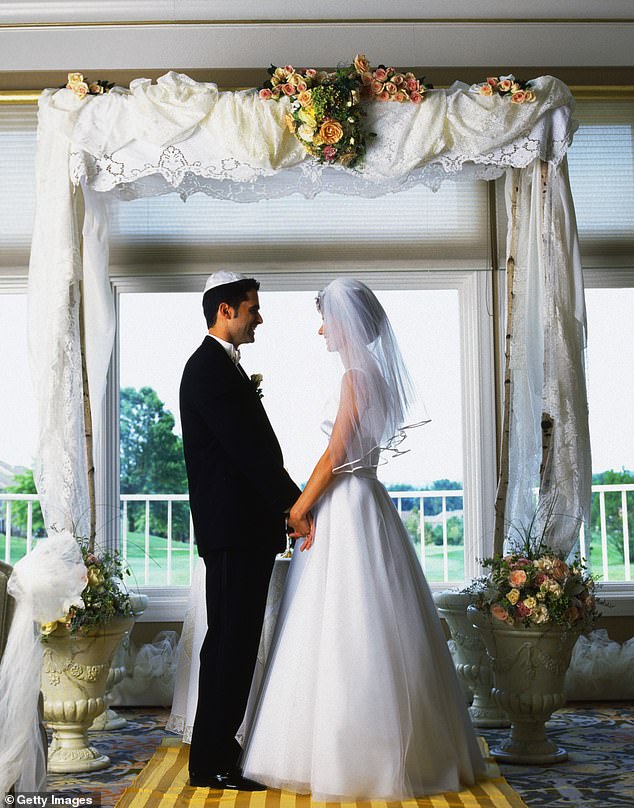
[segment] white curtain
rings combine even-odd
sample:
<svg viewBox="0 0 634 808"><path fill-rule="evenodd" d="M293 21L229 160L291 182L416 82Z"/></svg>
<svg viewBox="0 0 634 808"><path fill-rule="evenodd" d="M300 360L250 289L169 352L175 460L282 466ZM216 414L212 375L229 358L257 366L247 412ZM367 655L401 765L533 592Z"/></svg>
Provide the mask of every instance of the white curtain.
<svg viewBox="0 0 634 808"><path fill-rule="evenodd" d="M508 543L517 542L538 513L534 526L539 533L546 526L545 539L548 545L567 554L575 543L580 524L589 517L591 490L591 464L584 362L585 336L585 313L582 272L574 214L565 160L558 167L538 162L516 174L509 172L506 182L506 197L509 222L513 223L513 186L517 182L515 247L510 230L506 251L515 259L514 293L511 332L511 412L509 448L509 484L506 507ZM545 413L553 420L552 440L537 504L534 492L540 485L540 465L542 461L542 418Z"/></svg>
<svg viewBox="0 0 634 808"><path fill-rule="evenodd" d="M582 358L583 336L583 298L573 210L565 168L561 166L574 131L573 99L565 85L548 75L532 82L537 102L519 105L499 97L484 97L464 84L429 93L421 105L367 104L366 130L373 132L363 169L348 170L316 164L284 127L285 103L261 102L253 92L221 93L214 87L171 72L153 84L144 78L131 83L130 91L117 88L108 95L77 99L70 90L46 91L40 100L37 205L30 273L30 344L41 422L36 478L47 524L83 529L88 511L79 348L78 283L83 279L87 320L87 352L93 414L100 409L114 325L107 275L108 253L106 191L127 198L177 191L184 198L197 191L242 202L300 192L309 197L322 190L375 197L421 181L435 188L446 178L493 178L514 167L521 175L517 308L524 311L524 322L516 331L513 359L516 363L511 445L516 471L507 519L523 518L534 481L542 407L546 406L558 418L553 463L558 472L559 511L574 519L589 512L589 454ZM78 185L86 190L83 263L80 259ZM540 160L548 163L544 212L539 191Z"/></svg>

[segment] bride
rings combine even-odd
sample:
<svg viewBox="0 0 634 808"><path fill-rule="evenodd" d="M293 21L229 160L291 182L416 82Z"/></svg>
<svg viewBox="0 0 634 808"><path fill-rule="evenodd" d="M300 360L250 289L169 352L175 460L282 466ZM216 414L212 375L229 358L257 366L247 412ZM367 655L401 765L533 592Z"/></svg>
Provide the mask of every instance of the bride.
<svg viewBox="0 0 634 808"><path fill-rule="evenodd" d="M292 560L263 678L255 677L244 722L239 733L244 749L242 768L246 776L269 786L312 795L318 801L366 798L398 800L434 793L460 790L484 775L484 765L435 608L419 562L403 524L376 472L382 451L398 451L412 387L386 313L372 291L359 281L342 277L329 284L317 299L327 349L339 353L344 369L336 417L322 426L330 441L288 518L296 537L306 536Z"/></svg>

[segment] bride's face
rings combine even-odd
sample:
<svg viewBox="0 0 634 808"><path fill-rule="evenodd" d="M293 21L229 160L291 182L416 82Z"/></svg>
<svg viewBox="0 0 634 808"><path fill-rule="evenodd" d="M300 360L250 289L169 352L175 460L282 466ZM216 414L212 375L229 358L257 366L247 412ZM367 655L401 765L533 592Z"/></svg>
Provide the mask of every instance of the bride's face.
<svg viewBox="0 0 634 808"><path fill-rule="evenodd" d="M319 335L324 337L326 345L326 349L330 352L337 351L338 349L333 343L332 339L329 339L329 336L326 330L325 325L322 319L322 323L318 331Z"/></svg>

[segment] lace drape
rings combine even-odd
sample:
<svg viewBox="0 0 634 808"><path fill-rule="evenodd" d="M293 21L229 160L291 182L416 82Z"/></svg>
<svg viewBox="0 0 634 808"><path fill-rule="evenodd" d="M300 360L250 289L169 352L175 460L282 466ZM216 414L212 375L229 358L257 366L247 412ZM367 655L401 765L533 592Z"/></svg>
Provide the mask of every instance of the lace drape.
<svg viewBox="0 0 634 808"><path fill-rule="evenodd" d="M589 514L587 418L582 362L584 323L579 304L582 294L573 211L564 160L574 132L572 95L563 83L548 75L533 81L537 102L518 105L506 98L482 96L464 84L429 93L421 105L368 103L366 125L377 137L370 140L364 167L353 170L324 166L306 158L303 148L283 125L287 102L262 102L253 91L227 93L179 74L169 73L153 85L147 78L133 81L129 91L117 88L107 95L77 99L70 90L46 91L40 99L36 217L30 271L30 349L40 413L40 438L37 451L36 478L47 522L75 529L88 514L79 343L78 282L84 280L87 313L87 356L94 420L98 415L112 343L114 321L107 279L107 206L96 202L111 193L125 199L177 191L184 199L196 191L244 203L298 192L309 198L323 190L372 197L423 182L436 189L445 179L495 178L511 167L520 170L526 190L522 197L520 244L531 273L517 289L517 308L530 316L540 307L538 334L532 321L516 331L514 359L515 396L524 396L525 406L515 408L512 422L514 462L521 473L514 482L508 519L525 516L533 475L542 399L561 420L555 433L555 464L569 475L560 485L560 508L575 519ZM535 172L540 160L549 164L545 212L538 215ZM80 254L79 185L84 188L88 214L83 229L83 265ZM544 366L543 375L533 374L525 394L521 368ZM534 299L536 278L543 292Z"/></svg>

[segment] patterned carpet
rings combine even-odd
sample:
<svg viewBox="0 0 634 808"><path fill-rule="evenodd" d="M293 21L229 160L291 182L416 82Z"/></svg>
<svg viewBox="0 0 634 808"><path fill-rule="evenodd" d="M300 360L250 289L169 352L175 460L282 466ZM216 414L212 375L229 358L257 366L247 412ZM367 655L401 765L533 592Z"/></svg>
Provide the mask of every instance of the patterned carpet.
<svg viewBox="0 0 634 808"><path fill-rule="evenodd" d="M558 765L535 767L501 765L502 774L530 808L632 808L634 804L634 702L625 704L613 703L571 705L555 714L548 726L548 735L569 751L569 760ZM48 790L62 792L66 795L100 795L103 808L113 808L126 787L135 779L165 737L175 738L163 731L169 710L119 708L118 713L130 721L125 729L109 733L103 732L91 733L93 745L111 758L113 765L108 769L84 775L50 775ZM491 747L505 736L506 730L478 730Z"/></svg>

